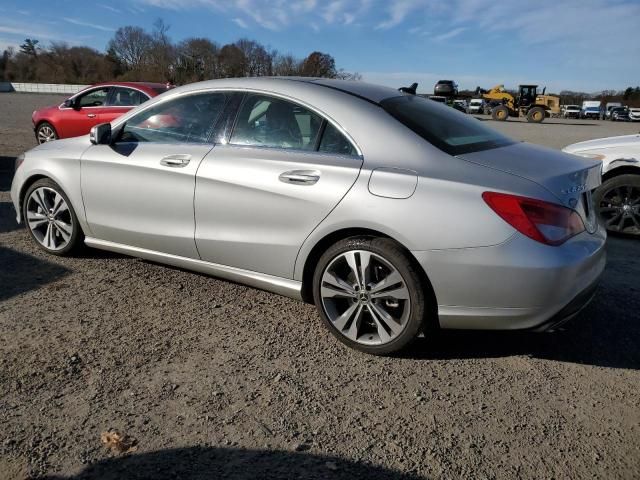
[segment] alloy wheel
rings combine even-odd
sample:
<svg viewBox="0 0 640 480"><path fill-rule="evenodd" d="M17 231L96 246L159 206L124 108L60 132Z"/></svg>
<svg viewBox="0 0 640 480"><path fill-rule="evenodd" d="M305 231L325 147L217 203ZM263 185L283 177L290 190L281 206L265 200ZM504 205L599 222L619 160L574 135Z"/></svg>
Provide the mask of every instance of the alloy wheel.
<svg viewBox="0 0 640 480"><path fill-rule="evenodd" d="M40 144L54 140L56 140L56 135L52 127L48 125L43 125L38 129L37 138Z"/></svg>
<svg viewBox="0 0 640 480"><path fill-rule="evenodd" d="M607 191L602 195L599 206L599 212L608 230L624 233L640 233L640 188L632 185L615 186Z"/></svg>
<svg viewBox="0 0 640 480"><path fill-rule="evenodd" d="M70 209L62 195L50 187L40 187L31 192L26 205L26 221L35 239L44 247L49 250L56 251L65 248L71 240L73 234L74 224Z"/></svg>
<svg viewBox="0 0 640 480"><path fill-rule="evenodd" d="M320 293L323 308L328 318L337 331L350 340L365 345L382 345L391 342L401 334L407 325L411 312L410 294L405 280L395 267L380 255L364 250L350 250L335 257L327 266L322 274Z"/></svg>

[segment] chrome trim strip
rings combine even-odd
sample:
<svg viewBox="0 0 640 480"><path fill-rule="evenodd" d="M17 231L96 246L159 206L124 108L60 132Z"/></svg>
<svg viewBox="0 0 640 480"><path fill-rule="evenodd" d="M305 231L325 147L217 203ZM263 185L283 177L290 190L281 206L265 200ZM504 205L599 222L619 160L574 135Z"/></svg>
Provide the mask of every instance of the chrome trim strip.
<svg viewBox="0 0 640 480"><path fill-rule="evenodd" d="M91 247L123 254L195 271L220 278L271 292L298 300L302 300L301 291L302 286L301 282L265 274L180 256L173 255L132 246L86 237L85 244Z"/></svg>

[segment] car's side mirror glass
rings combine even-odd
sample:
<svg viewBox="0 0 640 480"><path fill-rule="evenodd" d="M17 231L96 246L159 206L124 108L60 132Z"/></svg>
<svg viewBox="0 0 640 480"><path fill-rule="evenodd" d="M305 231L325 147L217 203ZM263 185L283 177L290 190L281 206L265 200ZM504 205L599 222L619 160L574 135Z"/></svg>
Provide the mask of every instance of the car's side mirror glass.
<svg viewBox="0 0 640 480"><path fill-rule="evenodd" d="M95 126L91 128L89 136L91 143L95 145L107 145L111 144L112 140L112 132L110 123L102 123Z"/></svg>
<svg viewBox="0 0 640 480"><path fill-rule="evenodd" d="M68 98L70 99L66 99L63 104L63 107L68 108L74 108L75 104L75 103L74 99Z"/></svg>

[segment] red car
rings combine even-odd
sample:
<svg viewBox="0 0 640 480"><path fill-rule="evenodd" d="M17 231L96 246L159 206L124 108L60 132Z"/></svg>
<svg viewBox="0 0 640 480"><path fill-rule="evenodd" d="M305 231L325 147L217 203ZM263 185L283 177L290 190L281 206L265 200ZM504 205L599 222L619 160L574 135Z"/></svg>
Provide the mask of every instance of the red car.
<svg viewBox="0 0 640 480"><path fill-rule="evenodd" d="M78 136L87 134L94 125L111 121L148 100L166 91L169 86L159 83L133 82L111 82L92 85L66 100L61 105L48 107L33 112L32 118L37 142L42 143L58 139Z"/></svg>

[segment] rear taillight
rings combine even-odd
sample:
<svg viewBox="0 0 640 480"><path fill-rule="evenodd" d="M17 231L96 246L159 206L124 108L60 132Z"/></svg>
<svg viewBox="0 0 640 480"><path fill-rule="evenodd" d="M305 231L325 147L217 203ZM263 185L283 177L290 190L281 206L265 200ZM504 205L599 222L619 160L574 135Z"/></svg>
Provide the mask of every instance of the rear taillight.
<svg viewBox="0 0 640 480"><path fill-rule="evenodd" d="M486 203L505 221L521 233L539 242L549 245L560 245L570 238L585 230L583 221L575 211L557 204L526 197L494 192L484 192L482 196Z"/></svg>

